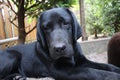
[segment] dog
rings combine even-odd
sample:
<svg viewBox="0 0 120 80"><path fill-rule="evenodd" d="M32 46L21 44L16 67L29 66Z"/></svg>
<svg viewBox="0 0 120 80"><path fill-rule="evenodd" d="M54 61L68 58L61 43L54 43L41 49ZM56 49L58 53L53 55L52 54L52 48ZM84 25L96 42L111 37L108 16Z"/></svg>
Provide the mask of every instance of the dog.
<svg viewBox="0 0 120 80"><path fill-rule="evenodd" d="M120 69L114 66L109 64L105 64L97 63L90 61L83 55L80 45L77 43L77 39L79 39L82 35L82 30L77 21L77 20L74 15L69 9L65 8L55 8L48 10L41 13L39 19L38 17L37 32L37 41L29 44L22 45L18 45L4 50L0 52L0 79L8 80L12 79L11 76L13 77L18 74L24 77L31 77L35 78L46 77L51 77L57 80L82 80L86 79L89 80L93 80L92 77L98 80L97 76L95 76L96 74L94 73L98 73L97 75L98 75L102 76L98 79L100 80L105 80L107 79L102 79L108 77L101 74L104 73L109 76L112 72L113 73L117 74L117 78L119 78ZM90 75L90 77L86 76L83 75ZM114 78L114 80L118 80L116 79ZM108 79L111 80L111 78Z"/></svg>

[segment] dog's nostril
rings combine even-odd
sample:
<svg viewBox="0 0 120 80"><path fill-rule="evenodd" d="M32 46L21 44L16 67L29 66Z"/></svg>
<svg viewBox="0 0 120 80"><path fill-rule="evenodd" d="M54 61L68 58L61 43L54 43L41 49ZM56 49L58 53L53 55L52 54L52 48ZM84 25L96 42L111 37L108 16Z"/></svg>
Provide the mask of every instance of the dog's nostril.
<svg viewBox="0 0 120 80"><path fill-rule="evenodd" d="M64 44L61 48L61 50L64 50L66 47Z"/></svg>
<svg viewBox="0 0 120 80"><path fill-rule="evenodd" d="M67 47L64 45L60 46L55 46L54 48L56 52L64 51L63 50Z"/></svg>

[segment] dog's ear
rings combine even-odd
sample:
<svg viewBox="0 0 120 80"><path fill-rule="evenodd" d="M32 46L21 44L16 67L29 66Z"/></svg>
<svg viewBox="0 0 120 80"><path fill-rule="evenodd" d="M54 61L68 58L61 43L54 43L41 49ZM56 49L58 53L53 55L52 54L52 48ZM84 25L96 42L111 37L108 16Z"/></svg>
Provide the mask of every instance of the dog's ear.
<svg viewBox="0 0 120 80"><path fill-rule="evenodd" d="M72 23L73 21L72 25L73 35L73 39L74 37L75 41L81 37L82 35L82 31L81 27L78 22L74 14L73 15L73 11L72 13L69 9L65 8L72 18Z"/></svg>
<svg viewBox="0 0 120 80"><path fill-rule="evenodd" d="M37 41L41 44L43 48L45 47L45 43L44 34L42 28L41 20L42 18L42 14L44 13L41 13L39 19L38 17L37 30Z"/></svg>
<svg viewBox="0 0 120 80"><path fill-rule="evenodd" d="M82 35L82 29L77 20L74 14L73 15L73 11L72 13L69 9L65 8L72 18L72 23L73 21L72 26L73 38L75 43L74 46L75 51L74 58L74 59L76 63L76 65L80 65L81 64L85 61L86 61L86 59L84 55L82 54L82 50L80 44L75 42L78 40L76 39L79 39ZM83 61L80 61L81 60Z"/></svg>

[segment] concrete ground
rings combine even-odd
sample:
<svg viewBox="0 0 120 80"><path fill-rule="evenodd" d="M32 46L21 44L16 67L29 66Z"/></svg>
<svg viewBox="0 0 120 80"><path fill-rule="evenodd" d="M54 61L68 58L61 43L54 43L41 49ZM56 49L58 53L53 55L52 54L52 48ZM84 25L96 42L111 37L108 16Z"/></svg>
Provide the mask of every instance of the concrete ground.
<svg viewBox="0 0 120 80"><path fill-rule="evenodd" d="M87 55L84 55L90 60L96 62L103 63L107 63L108 57L107 56L107 52L102 52L104 53L95 53Z"/></svg>

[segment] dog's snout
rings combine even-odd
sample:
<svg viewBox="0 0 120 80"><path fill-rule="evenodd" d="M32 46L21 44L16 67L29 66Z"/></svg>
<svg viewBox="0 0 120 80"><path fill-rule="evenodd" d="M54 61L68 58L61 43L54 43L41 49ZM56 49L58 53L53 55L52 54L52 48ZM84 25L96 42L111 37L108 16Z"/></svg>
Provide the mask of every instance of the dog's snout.
<svg viewBox="0 0 120 80"><path fill-rule="evenodd" d="M66 46L65 44L58 44L54 46L54 48L56 52L60 52L65 50Z"/></svg>

